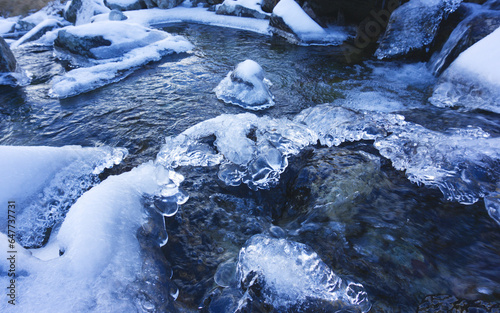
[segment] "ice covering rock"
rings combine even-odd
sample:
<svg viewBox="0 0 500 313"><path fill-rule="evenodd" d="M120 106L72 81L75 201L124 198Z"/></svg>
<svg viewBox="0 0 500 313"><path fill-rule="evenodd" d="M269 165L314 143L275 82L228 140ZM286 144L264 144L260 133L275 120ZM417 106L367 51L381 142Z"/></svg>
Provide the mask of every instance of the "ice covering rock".
<svg viewBox="0 0 500 313"><path fill-rule="evenodd" d="M255 110L262 110L274 105L273 97L268 88L272 85L270 81L264 77L264 71L259 64L251 60L247 60L238 64L233 71L229 72L227 75L214 90L218 98L225 102L240 106L246 109Z"/></svg>
<svg viewBox="0 0 500 313"><path fill-rule="evenodd" d="M231 15L245 17L252 17L262 19L269 19L270 14L263 11L261 7L261 0L225 0L217 9L216 13L218 14Z"/></svg>
<svg viewBox="0 0 500 313"><path fill-rule="evenodd" d="M440 107L460 107L466 110L481 109L490 111L500 113L500 60L497 55L500 55L500 29L498 29L472 46L462 53L459 56L441 76L434 89L433 96L428 100L433 104Z"/></svg>
<svg viewBox="0 0 500 313"><path fill-rule="evenodd" d="M345 310L352 309L367 313L371 306L367 294L361 284L347 281L338 276L323 262L319 256L306 245L284 239L279 239L255 234L240 251L237 267L237 271L240 281L246 280L248 276L254 274L263 278L262 295L265 302L280 311L286 311L294 307L298 307L312 300L319 300L336 303Z"/></svg>
<svg viewBox="0 0 500 313"><path fill-rule="evenodd" d="M77 65L86 66L69 71L64 76L55 78L49 96L56 98L64 98L87 92L122 79L126 77L139 67L153 61L158 61L167 54L185 52L190 50L194 46L181 36L174 36L162 31L145 28L139 25L115 21L109 21L84 25L61 30L55 45L73 53L59 52L58 57L64 59L68 59ZM75 52L97 58L89 59L75 56Z"/></svg>
<svg viewBox="0 0 500 313"><path fill-rule="evenodd" d="M295 43L307 43L340 44L348 37L346 33L338 29L324 29L305 13L301 7L293 0L282 0L274 7L270 22L271 31L276 34L286 38Z"/></svg>
<svg viewBox="0 0 500 313"><path fill-rule="evenodd" d="M157 265L162 261L149 249L147 220L151 220L151 212L146 210L143 201L145 195L153 195L164 192L171 187L167 171L150 163L148 163L118 176L111 176L103 182L81 196L71 208L57 234L53 234L49 245L54 246L55 250L47 251L40 249L26 250L17 245L19 261L16 265L16 283L23 287L16 290L17 296L16 309L22 312L142 312L153 310L165 312L173 312L171 294L177 293L165 273L164 266ZM0 268L4 271L8 266L5 249L1 252ZM11 309L6 301L1 301L0 308L1 312L7 312ZM4 285L8 283L8 275L1 275L0 282ZM2 232L0 240L3 246L7 244L7 237Z"/></svg>
<svg viewBox="0 0 500 313"><path fill-rule="evenodd" d="M443 18L457 9L462 0L412 0L407 3L403 4L392 13L386 30L379 43L375 56L380 59L398 57L417 51L422 51L428 47L433 41Z"/></svg>
<svg viewBox="0 0 500 313"><path fill-rule="evenodd" d="M0 201L6 202L14 199L18 205L16 229L17 241L25 247L40 247L47 238L50 229L62 221L71 205L77 200L79 196L99 182L98 174L105 169L120 163L127 154L126 149L104 147L98 148L84 148L77 146L48 147L0 146L0 167L3 177L0 181ZM6 232L6 212L1 212L0 231Z"/></svg>
<svg viewBox="0 0 500 313"><path fill-rule="evenodd" d="M401 125L405 125L404 117L396 114L389 114L370 112L361 112L337 106L325 105L322 105L307 109L298 114L294 119L295 122L305 124L316 133L321 144L329 147L333 146L337 146L346 141L373 140L380 137L384 137L395 127Z"/></svg>
<svg viewBox="0 0 500 313"><path fill-rule="evenodd" d="M223 115L200 123L188 129L176 137L167 137L166 142L157 156L157 162L169 168L175 168L181 166L211 166L220 165L218 176L226 185L237 186L243 182L253 189L268 189L277 183L280 175L288 165L288 157L297 153L304 147L318 141L315 134L302 125L290 121L286 119L274 119L267 117L258 117L249 113L235 115ZM217 139L212 143L207 143L206 139L213 136Z"/></svg>

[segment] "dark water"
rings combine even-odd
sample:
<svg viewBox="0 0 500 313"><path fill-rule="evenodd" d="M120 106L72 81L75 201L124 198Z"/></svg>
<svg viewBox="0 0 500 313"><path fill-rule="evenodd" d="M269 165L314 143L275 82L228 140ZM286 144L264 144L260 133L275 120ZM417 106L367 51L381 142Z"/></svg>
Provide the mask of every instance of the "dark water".
<svg viewBox="0 0 500 313"><path fill-rule="evenodd" d="M500 301L500 227L487 215L482 202L467 206L445 201L439 191L412 184L386 160L381 157L381 171L373 174L373 183L361 197L339 208L318 213L312 209L326 195L305 190L303 194L293 192L304 170L314 176L326 158L333 180L316 180L315 184L333 184L339 180L353 180L359 173L340 162L336 155L351 156L362 150L380 156L370 143L360 142L329 149L318 147L308 149L292 159L278 186L272 190L254 192L245 187L231 188L221 185L214 168L192 168L179 170L186 178L183 186L191 198L173 218L167 219L168 243L163 249L174 270L173 279L180 288L179 303L187 309L195 309L213 286L213 277L219 264L237 256L237 252L251 235L267 231L271 225L280 225L290 239L310 245L336 273L364 285L373 304L372 312L413 312L427 295L444 294L470 300ZM242 31L196 25L180 25L164 28L170 32L183 35L195 45L193 53L168 56L141 69L122 81L79 96L59 101L47 97L51 77L65 70L53 60L51 48L29 46L16 51L19 63L34 75L34 83L26 88L0 88L0 145L72 145L95 146L104 145L124 147L131 153L126 162L129 168L155 158L166 136L176 135L191 126L224 113L233 114L245 112L242 108L225 104L217 100L212 90L236 64L250 58L263 66L271 83L276 106L255 114L292 118L305 108L354 96L356 92L376 92L403 104L398 111L408 120L438 131L453 127L479 126L494 136L500 135L500 120L498 115L485 112L466 113L433 107L425 102L431 93L432 80L407 81L410 76L402 76L401 81L384 80L385 74L404 68L406 64L372 61L361 64L346 64L341 49L334 47L298 47L278 39ZM344 170L347 177L334 176Z"/></svg>

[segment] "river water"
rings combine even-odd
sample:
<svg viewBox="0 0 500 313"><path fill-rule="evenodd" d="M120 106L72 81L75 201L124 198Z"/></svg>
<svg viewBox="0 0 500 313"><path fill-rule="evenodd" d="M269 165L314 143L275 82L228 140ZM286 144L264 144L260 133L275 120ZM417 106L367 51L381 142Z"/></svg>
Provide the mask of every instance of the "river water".
<svg viewBox="0 0 500 313"><path fill-rule="evenodd" d="M246 240L255 234L266 232L273 225L281 227L289 239L309 245L336 274L363 284L372 304L372 312L412 312L427 295L444 294L470 300L500 301L500 244L499 225L487 214L482 200L468 206L446 200L438 189L412 183L372 146L372 141L358 141L337 147L311 146L292 158L278 185L270 190L253 191L245 186L228 187L221 183L214 168L189 167L178 169L186 178L183 187L191 199L166 223L169 240L162 250L173 268L173 280L180 288L178 303L187 310L197 308L214 285L213 278L219 265L234 258ZM324 103L334 103L355 109L400 114L408 121L437 132L453 128L480 127L494 138L500 135L500 116L484 111L463 112L435 107L427 103L435 79L422 63L382 62L371 60L358 64L347 64L340 48L319 46L303 47L290 44L280 39L243 31L197 25L182 24L165 27L167 31L185 36L195 47L191 53L168 56L137 71L126 79L85 94L62 100L47 97L51 78L65 70L53 59L51 47L25 46L14 51L21 66L34 75L33 83L28 87L14 89L3 87L0 91L0 145L99 146L104 145L127 148L130 154L116 172L122 172L155 158L167 136L175 136L192 126L219 115L245 113L244 109L224 103L216 99L213 89L237 63L250 58L260 64L273 84L271 89L276 105L255 115L292 119L303 110ZM334 188L348 199L333 209L315 210L326 203ZM299 187L308 182L301 174L316 178L312 187ZM379 166L365 160L365 152L377 158ZM352 188L359 192L353 196L347 195Z"/></svg>

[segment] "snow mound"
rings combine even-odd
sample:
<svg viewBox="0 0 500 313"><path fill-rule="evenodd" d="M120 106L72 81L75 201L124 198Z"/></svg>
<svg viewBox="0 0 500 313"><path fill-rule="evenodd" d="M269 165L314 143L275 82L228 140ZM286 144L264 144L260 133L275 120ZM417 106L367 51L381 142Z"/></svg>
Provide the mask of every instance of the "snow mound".
<svg viewBox="0 0 500 313"><path fill-rule="evenodd" d="M69 208L85 191L94 186L99 182L98 176L105 168L109 168L121 162L127 154L126 149L105 147L97 148L84 148L77 146L47 147L0 146L0 167L3 177L0 181L0 201L7 203L10 199L18 204L17 219L17 239L22 246L29 247L40 247L46 239L51 229L63 220ZM7 212L1 211L0 231L6 232Z"/></svg>
<svg viewBox="0 0 500 313"><path fill-rule="evenodd" d="M288 157L297 153L304 147L317 142L317 136L305 127L286 119L274 119L267 117L258 117L249 113L235 115L223 115L200 123L188 129L176 137L167 137L166 142L157 156L157 162L169 168L175 168L181 166L211 166L220 165L218 176L226 185L237 186L243 182L253 189L269 189L277 183L280 175L288 165ZM213 135L217 139L212 143L206 141Z"/></svg>
<svg viewBox="0 0 500 313"><path fill-rule="evenodd" d="M319 256L306 245L284 239L278 239L261 235L254 235L247 243L245 247L240 250L237 270L240 281L245 281L249 275L255 274L264 280L262 290L264 301L279 310L296 307L313 299L317 299L329 302L340 302L343 308L357 309L363 312L368 312L371 306L367 294L361 284L345 281L339 277L321 260Z"/></svg>
<svg viewBox="0 0 500 313"><path fill-rule="evenodd" d="M161 267L148 245L148 227L143 225L153 217L145 209L143 201L144 196L164 192L172 186L165 186L165 169L156 167L151 162L120 175L110 177L81 196L71 208L57 235L53 235L50 245L56 248L48 252L43 249L27 250L17 246L19 261L16 265L16 284L23 287L16 289L17 297L16 309L23 312L144 312L152 310L171 312L172 308L167 306L173 302L173 297L168 295L177 293L167 277L163 277ZM8 266L6 253L4 248L1 253L0 267L4 269ZM8 312L7 301L1 301L0 307L1 312ZM9 286L7 274L0 277L1 284ZM6 247L7 237L0 233L0 242ZM34 255L43 255L43 260Z"/></svg>
<svg viewBox="0 0 500 313"><path fill-rule="evenodd" d="M460 54L458 58L444 71L434 89L433 95L429 100L432 104L441 107L460 107L466 110L481 109L491 111L496 113L500 113L500 60L497 55L500 55L500 28L499 28Z"/></svg>
<svg viewBox="0 0 500 313"><path fill-rule="evenodd" d="M49 96L56 98L66 98L90 91L125 78L138 68L150 62L159 61L163 56L173 53L182 53L190 50L194 47L184 37L171 35L165 32L147 29L141 26L120 22L110 21L70 28L71 34L82 38L96 38L100 36L104 41L109 41L111 45L92 48L89 52L99 59L91 61L94 66L78 68L67 72L64 76L55 78L52 87L49 92ZM86 44L81 44L83 50Z"/></svg>
<svg viewBox="0 0 500 313"><path fill-rule="evenodd" d="M246 61L239 63L234 70L228 73L227 75L214 90L218 98L225 102L240 106L246 109L255 110L262 110L274 105L273 97L268 88L272 85L270 81L264 78L264 71L259 64L251 60L246 60Z"/></svg>

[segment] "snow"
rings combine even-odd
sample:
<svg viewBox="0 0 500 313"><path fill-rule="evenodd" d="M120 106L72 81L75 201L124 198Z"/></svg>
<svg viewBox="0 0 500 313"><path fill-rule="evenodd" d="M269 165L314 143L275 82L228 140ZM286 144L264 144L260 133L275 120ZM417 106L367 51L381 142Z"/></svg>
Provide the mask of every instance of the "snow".
<svg viewBox="0 0 500 313"><path fill-rule="evenodd" d="M82 0L82 5L79 11L78 9L75 25L81 25L86 24L91 22L93 17L97 14L106 14L106 15L110 12L109 8L105 6L103 0Z"/></svg>
<svg viewBox="0 0 500 313"><path fill-rule="evenodd" d="M137 0L108 0L107 2L110 4L117 4L125 7L133 4L137 2Z"/></svg>
<svg viewBox="0 0 500 313"><path fill-rule="evenodd" d="M196 23L251 31L257 33L270 35L268 28L270 21L250 18L243 18L234 16L218 15L214 12L210 12L205 8L198 7L194 8L182 6L179 6L171 9L163 10L158 8L143 10L137 10L124 12L128 18L127 22L140 24L146 26L158 26L166 24L186 22L191 23ZM94 21L101 21L108 20L108 16L104 14L95 17Z"/></svg>
<svg viewBox="0 0 500 313"><path fill-rule="evenodd" d="M14 28L17 22L17 19L9 18L8 19L0 18L0 35L8 33L14 30Z"/></svg>
<svg viewBox="0 0 500 313"><path fill-rule="evenodd" d="M44 28L52 27L53 28L58 28L62 26L59 20L57 19L56 19L49 18L41 22L27 33L18 40L12 44L11 45L11 49L15 49L21 45L27 42L40 31Z"/></svg>
<svg viewBox="0 0 500 313"><path fill-rule="evenodd" d="M164 186L164 170L154 165L150 162L118 176L111 176L99 185L84 194L71 208L57 234L53 234L53 240L47 250L36 254L44 257L43 261L34 256L30 252L17 245L18 250L16 267L17 298L16 309L23 312L127 312L146 311L146 307L152 306L155 288L148 288L146 284L152 284L160 288L160 274L151 268L144 270L144 265L150 257L141 247L137 235L139 230L150 214L144 209L143 196L159 193L169 186ZM0 266L5 269L7 265L6 249L2 248ZM1 312L8 312L8 305L4 295L0 307ZM0 276L1 285L8 286L8 276ZM7 237L0 233L0 244L7 246ZM168 296L162 298L164 302L169 300ZM54 249L55 244L59 249Z"/></svg>
<svg viewBox="0 0 500 313"><path fill-rule="evenodd" d="M258 11L258 12L266 15L269 14L263 11L262 12L261 6L262 0L226 0L221 4L224 5L233 7L237 5Z"/></svg>
<svg viewBox="0 0 500 313"><path fill-rule="evenodd" d="M77 146L53 147L46 147L0 146L0 170L2 174L2 180L0 180L0 201L6 203L10 200L15 200L19 207L17 213L18 218L17 227L18 241L28 246L41 244L45 231L60 221L71 204L88 188L92 187L97 181L97 175L105 169L119 163L127 155L127 151L123 149L113 149L105 147L97 148L84 148ZM6 228L6 211L0 211L0 231L4 232Z"/></svg>
<svg viewBox="0 0 500 313"><path fill-rule="evenodd" d="M185 52L194 48L183 36L174 36L165 32L145 29L139 25L133 25L121 22L110 21L96 23L72 28L71 31L81 36L88 34L96 35L102 32L104 37L114 43L110 46L95 48L90 51L102 57L116 57L112 59L102 60L93 66L80 68L69 71L64 76L55 78L49 95L55 98L64 98L90 91L103 86L123 79L132 73L136 68L153 61L158 61L167 54ZM111 32L103 31L102 25L110 27ZM117 55L128 49L133 49L123 55ZM145 45L154 40L158 41Z"/></svg>
<svg viewBox="0 0 500 313"><path fill-rule="evenodd" d="M244 281L251 272L261 275L264 280L262 292L266 303L270 304L280 311L285 311L313 299L319 299L323 301L332 302L340 301L345 306L354 307L362 312L368 312L371 306L362 285L342 280L321 260L319 256L306 245L284 239L278 239L261 235L254 235L240 251L237 267L238 274L240 281Z"/></svg>
<svg viewBox="0 0 500 313"><path fill-rule="evenodd" d="M274 14L282 18L289 27L300 37L305 39L312 38L320 37L324 37L326 34L325 30L319 25L303 11L299 4L293 0L280 0L273 10L273 14Z"/></svg>
<svg viewBox="0 0 500 313"><path fill-rule="evenodd" d="M249 15L256 18L263 19L269 18L270 14L263 11L261 5L262 0L226 0L219 6L217 6L216 12L219 14L223 14L234 15L238 16L242 15L246 17Z"/></svg>
<svg viewBox="0 0 500 313"><path fill-rule="evenodd" d="M254 61L250 60L245 60L237 65L235 69L227 74L227 75L214 90L218 98L225 102L240 106L246 109L255 110L261 110L274 105L273 97L268 88L271 84L270 81L264 78L264 72L260 65Z"/></svg>
<svg viewBox="0 0 500 313"><path fill-rule="evenodd" d="M459 56L441 76L434 90L433 96L429 99L432 104L442 107L451 106L449 107L459 106L468 109L474 109L478 108L498 113L500 113L500 60L497 55L500 55L500 28L499 28L460 54Z"/></svg>

